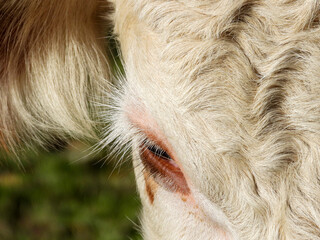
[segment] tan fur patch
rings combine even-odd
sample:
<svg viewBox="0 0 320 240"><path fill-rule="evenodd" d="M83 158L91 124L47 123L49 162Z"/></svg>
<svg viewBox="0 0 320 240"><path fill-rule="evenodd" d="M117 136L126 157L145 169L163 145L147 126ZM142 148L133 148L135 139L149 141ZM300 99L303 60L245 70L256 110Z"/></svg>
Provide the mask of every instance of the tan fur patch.
<svg viewBox="0 0 320 240"><path fill-rule="evenodd" d="M58 1L45 0L41 1L25 0L17 1L1 1L0 6L0 99L0 124L1 140L0 147L9 149L13 151L18 149L19 144L28 143L46 144L49 139L57 137L61 138L91 136L95 135L95 121L99 108L92 102L102 102L102 91L108 89L109 72L103 37L105 36L108 23L107 14L110 10L106 1L102 0L86 1L82 0Z"/></svg>
<svg viewBox="0 0 320 240"><path fill-rule="evenodd" d="M157 184L154 180L152 176L151 176L146 172L144 172L144 178L145 182L146 192L149 198L151 204L153 204L154 200L155 194L157 190L158 185Z"/></svg>

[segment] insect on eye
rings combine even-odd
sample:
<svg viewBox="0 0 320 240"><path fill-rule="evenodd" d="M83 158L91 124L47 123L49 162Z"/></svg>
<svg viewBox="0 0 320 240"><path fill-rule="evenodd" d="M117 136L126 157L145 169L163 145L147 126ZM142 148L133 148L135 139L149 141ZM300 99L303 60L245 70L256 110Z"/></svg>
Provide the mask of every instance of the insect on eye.
<svg viewBox="0 0 320 240"><path fill-rule="evenodd" d="M169 191L174 192L178 192L184 194L188 194L190 191L184 176L181 170L175 161L166 150L153 142L147 139L140 145L140 155L143 165L144 163L145 168L158 184L162 186Z"/></svg>

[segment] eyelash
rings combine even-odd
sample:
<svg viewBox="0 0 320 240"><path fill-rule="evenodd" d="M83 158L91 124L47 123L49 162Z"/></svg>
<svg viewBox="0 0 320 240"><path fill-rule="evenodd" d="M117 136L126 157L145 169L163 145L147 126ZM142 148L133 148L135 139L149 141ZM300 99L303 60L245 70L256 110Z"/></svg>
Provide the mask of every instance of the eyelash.
<svg viewBox="0 0 320 240"><path fill-rule="evenodd" d="M163 159L168 160L172 160L171 156L164 150L159 146L151 142L149 141L151 140L145 140L143 143L149 151L153 153L155 155Z"/></svg>

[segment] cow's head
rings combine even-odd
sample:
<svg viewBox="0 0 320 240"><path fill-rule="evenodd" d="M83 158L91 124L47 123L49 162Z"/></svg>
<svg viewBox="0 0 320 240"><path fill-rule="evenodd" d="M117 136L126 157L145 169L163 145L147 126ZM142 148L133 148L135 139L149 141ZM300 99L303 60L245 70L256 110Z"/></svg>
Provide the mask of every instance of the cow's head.
<svg viewBox="0 0 320 240"><path fill-rule="evenodd" d="M320 239L320 229L320 52L319 1L310 0L113 0L115 11L113 18L116 33L120 42L127 79L115 93L115 107L110 110L114 124L106 142L126 143L132 150L138 187L143 205L142 226L145 239L201 240L216 239ZM109 75L103 39L105 23L100 21L110 10L106 0L49 1L20 0L16 1L1 1L0 9L0 146L9 151L32 141L44 145L48 139L76 137L95 133L94 125L99 107L90 103L101 95L101 89Z"/></svg>
<svg viewBox="0 0 320 240"><path fill-rule="evenodd" d="M115 30L119 37L126 71L126 80L122 87L122 93L117 102L118 110L113 117L115 122L111 136L119 136L119 141L128 142L132 149L138 187L143 204L142 223L145 239L315 239L320 236L319 134L320 122L320 70L320 32L318 26L318 3L302 1L204 1L164 1L120 0L115 2Z"/></svg>

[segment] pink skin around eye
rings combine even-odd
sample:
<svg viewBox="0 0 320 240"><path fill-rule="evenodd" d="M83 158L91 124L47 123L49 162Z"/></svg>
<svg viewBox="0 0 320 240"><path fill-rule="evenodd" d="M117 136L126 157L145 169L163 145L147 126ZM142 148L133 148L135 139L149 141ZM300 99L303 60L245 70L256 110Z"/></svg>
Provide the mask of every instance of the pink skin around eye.
<svg viewBox="0 0 320 240"><path fill-rule="evenodd" d="M179 193L185 196L190 195L190 190L179 163L173 150L170 146L163 134L159 131L157 125L153 119L144 111L138 111L134 108L134 112L131 107L131 111L127 112L130 121L134 126L143 131L146 136L157 145L165 151L171 156L172 160L166 160L153 154L142 144L140 147L140 153L141 159L146 168L154 178L156 182L164 187L170 191Z"/></svg>

